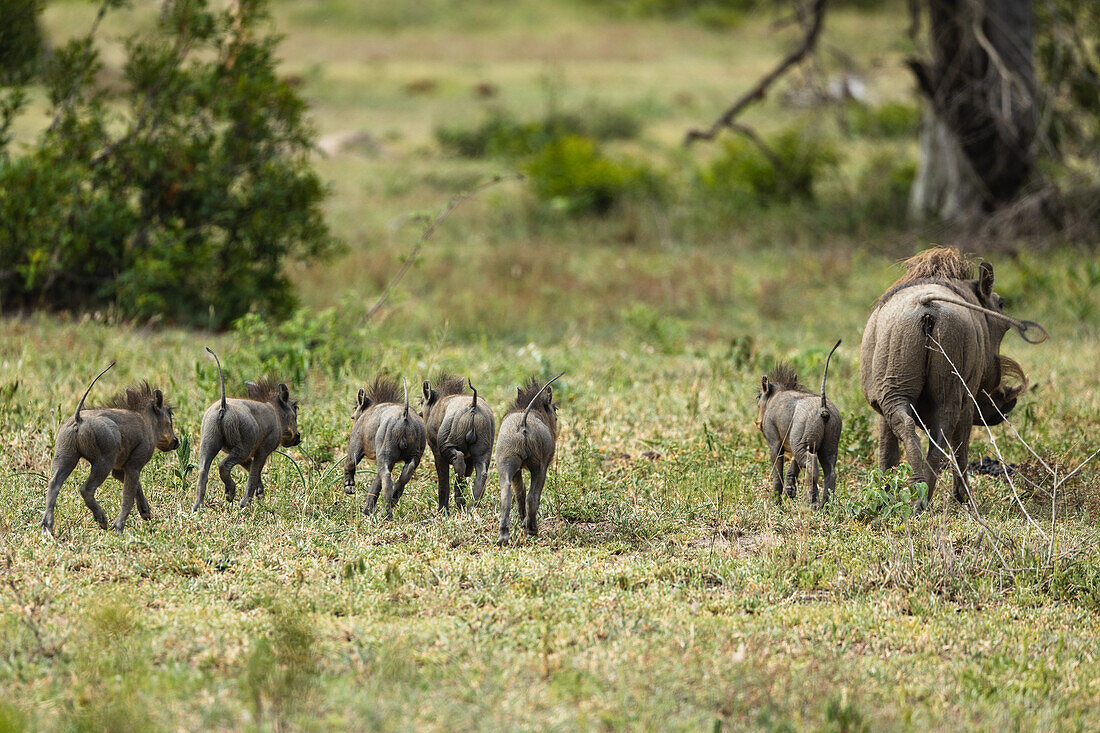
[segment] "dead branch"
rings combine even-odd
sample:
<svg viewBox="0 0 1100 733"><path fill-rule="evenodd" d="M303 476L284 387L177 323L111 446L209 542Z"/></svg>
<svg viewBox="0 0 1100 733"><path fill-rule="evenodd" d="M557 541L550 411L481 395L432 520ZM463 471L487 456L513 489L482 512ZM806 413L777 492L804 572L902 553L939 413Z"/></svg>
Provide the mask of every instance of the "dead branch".
<svg viewBox="0 0 1100 733"><path fill-rule="evenodd" d="M443 208L430 222L424 230L402 265L384 289L374 304L365 315L364 321L369 321L383 306L392 291L408 271L416 260L421 250L447 216L463 202L482 191L504 181L522 180L523 175L517 173L504 176L497 176L451 198Z"/></svg>
<svg viewBox="0 0 1100 733"><path fill-rule="evenodd" d="M952 371L960 381L978 412L981 417L981 410L975 396L970 389L958 368L947 354L940 342L933 337L930 337L932 341L951 367ZM1008 471L1005 475L1013 495L1020 509L1028 521L1046 541L1051 540L1049 536L1027 511ZM990 427L983 416L981 419L989 440L1002 464L1006 462ZM963 478L966 485L964 468L956 467ZM968 485L965 486L968 497L972 496Z"/></svg>
<svg viewBox="0 0 1100 733"><path fill-rule="evenodd" d="M687 132L683 144L687 146L698 140L713 140L723 129L732 129L736 117L747 107L753 103L763 100L772 84L780 78L793 66L799 63L814 50L823 25L827 0L813 0L810 12L810 20L800 45L783 59L773 70L759 80L756 85L737 100L706 130L692 129Z"/></svg>

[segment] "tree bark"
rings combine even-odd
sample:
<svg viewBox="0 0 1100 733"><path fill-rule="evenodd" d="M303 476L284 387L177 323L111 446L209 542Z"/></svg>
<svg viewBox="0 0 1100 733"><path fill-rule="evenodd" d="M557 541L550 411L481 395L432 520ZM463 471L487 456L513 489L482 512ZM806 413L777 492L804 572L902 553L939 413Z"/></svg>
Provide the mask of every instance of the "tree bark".
<svg viewBox="0 0 1100 733"><path fill-rule="evenodd" d="M910 213L916 218L933 217L953 222L978 216L1014 200L1028 180L1033 168L1033 144L1036 128L1035 79L1032 51L1032 0L927 0L931 60L909 63L927 103L921 139L921 157L910 199Z"/></svg>

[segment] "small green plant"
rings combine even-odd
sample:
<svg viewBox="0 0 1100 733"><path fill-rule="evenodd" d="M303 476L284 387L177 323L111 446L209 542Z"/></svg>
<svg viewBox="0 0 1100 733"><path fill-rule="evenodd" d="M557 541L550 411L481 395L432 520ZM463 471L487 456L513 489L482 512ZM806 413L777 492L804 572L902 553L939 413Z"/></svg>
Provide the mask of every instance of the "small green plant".
<svg viewBox="0 0 1100 733"><path fill-rule="evenodd" d="M182 489L187 486L189 474L197 468L197 464L191 461L191 438L190 434L181 430L178 432L179 444L175 452L177 460L176 465L171 468L171 472L179 482Z"/></svg>
<svg viewBox="0 0 1100 733"><path fill-rule="evenodd" d="M845 513L855 520L867 523L878 521L886 521L893 517L906 521L912 516L916 502L925 502L928 495L928 485L923 482L911 483L911 470L907 463L902 463L885 472L876 468L871 470L868 481L860 488L853 492L852 500L842 506Z"/></svg>

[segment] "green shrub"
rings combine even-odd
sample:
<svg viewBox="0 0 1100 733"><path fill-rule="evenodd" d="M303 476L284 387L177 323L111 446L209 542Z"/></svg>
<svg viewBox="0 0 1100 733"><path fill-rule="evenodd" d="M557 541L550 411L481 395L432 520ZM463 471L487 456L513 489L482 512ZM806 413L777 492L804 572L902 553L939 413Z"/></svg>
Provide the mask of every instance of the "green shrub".
<svg viewBox="0 0 1100 733"><path fill-rule="evenodd" d="M765 142L775 162L756 145L742 138L733 138L726 141L721 154L698 173L697 180L705 195L712 199L738 205L787 203L797 199L812 200L814 196L814 183L822 173L835 168L840 159L833 147L824 141L792 129L783 132Z"/></svg>
<svg viewBox="0 0 1100 733"><path fill-rule="evenodd" d="M660 186L659 177L642 165L635 162L614 160L603 154L593 139L577 136L566 136L550 142L527 164L526 171L535 194L543 202L572 214L594 213L604 215L630 195L656 194Z"/></svg>
<svg viewBox="0 0 1100 733"><path fill-rule="evenodd" d="M80 308L112 303L131 316L155 315L217 328L250 311L282 317L293 310L295 299L283 267L288 258L307 259L323 255L335 248L321 212L326 189L308 162L313 133L305 119L305 104L289 84L276 76L275 40L258 27L265 16L263 0L241 1L238 16L210 10L205 0L180 0L167 6L154 32L129 38L124 68L123 127L108 124L118 116L107 108L118 101L96 79L101 66L94 44L80 38L57 50L43 72L56 121L25 157L0 159L0 305Z"/></svg>
<svg viewBox="0 0 1100 733"><path fill-rule="evenodd" d="M862 224L884 227L903 227L908 221L908 200L916 172L916 164L913 159L896 151L888 151L873 155L860 173L855 190L852 195L851 208L856 211Z"/></svg>
<svg viewBox="0 0 1100 733"><path fill-rule="evenodd" d="M312 368L318 368L330 375L338 374L342 368L354 360L361 364L363 343L366 338L366 328L360 313L339 311L331 308L317 312L303 307L281 322L274 323L255 314L247 314L233 323L233 330L240 344L246 347L241 356L255 362L251 364L238 364L239 371L266 374L301 383Z"/></svg>
<svg viewBox="0 0 1100 733"><path fill-rule="evenodd" d="M609 14L630 17L650 17L693 22L705 27L717 30L726 30L739 26L746 15L763 4L760 0L589 0L590 4Z"/></svg>
<svg viewBox="0 0 1100 733"><path fill-rule="evenodd" d="M913 137L918 133L920 122L920 111L917 106L896 102L890 102L874 107L855 101L850 101L844 105L842 112L843 123L850 135L873 138L886 138Z"/></svg>
<svg viewBox="0 0 1100 733"><path fill-rule="evenodd" d="M583 114L572 112L552 113L538 120L519 121L507 111L496 110L488 114L481 123L472 128L457 126L440 126L435 131L436 139L445 150L467 158L500 157L518 158L534 154L553 141L568 136L584 136L599 140L630 139L636 137L641 126L638 116L634 111L595 104Z"/></svg>
<svg viewBox="0 0 1100 733"><path fill-rule="evenodd" d="M5 0L0 5L0 86L23 82L30 76L39 58L42 49L43 41L38 18L44 7L43 0Z"/></svg>

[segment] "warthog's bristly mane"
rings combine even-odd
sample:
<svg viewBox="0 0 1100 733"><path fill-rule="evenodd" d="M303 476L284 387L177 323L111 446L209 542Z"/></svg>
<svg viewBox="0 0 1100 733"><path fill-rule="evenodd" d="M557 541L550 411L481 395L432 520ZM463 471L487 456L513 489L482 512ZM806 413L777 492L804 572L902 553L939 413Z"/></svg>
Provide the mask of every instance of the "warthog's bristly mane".
<svg viewBox="0 0 1100 733"><path fill-rule="evenodd" d="M515 412L523 412L540 391L544 385L535 377L531 377L526 385L522 386L514 402L508 409L508 414ZM545 391L531 407L531 413L540 411L547 413L553 412L551 402Z"/></svg>
<svg viewBox="0 0 1100 733"><path fill-rule="evenodd" d="M932 247L904 261L905 272L879 299L876 306L881 305L900 290L916 285L927 284L943 285L965 297L968 291L960 286L960 281L975 279L973 259L952 247Z"/></svg>
<svg viewBox="0 0 1100 733"><path fill-rule="evenodd" d="M773 384L783 389L793 390L810 392L799 380L797 373L789 363L785 362L779 362L769 375L769 383Z"/></svg>
<svg viewBox="0 0 1100 733"><path fill-rule="evenodd" d="M90 407L85 407L85 410L92 409L120 409L138 412L142 411L154 404L153 388L144 380L119 392L101 405Z"/></svg>
<svg viewBox="0 0 1100 733"><path fill-rule="evenodd" d="M246 383L246 388L247 392L246 399L261 402L268 402L279 394L279 380L268 377L264 377L254 382Z"/></svg>
<svg viewBox="0 0 1100 733"><path fill-rule="evenodd" d="M402 385L396 378L383 375L379 375L366 388L366 395L372 405L386 403L404 404L404 395Z"/></svg>
<svg viewBox="0 0 1100 733"><path fill-rule="evenodd" d="M951 247L932 247L906 260L903 264L906 269L905 273L895 284L918 279L936 278L965 280L974 278L974 262L970 257Z"/></svg>
<svg viewBox="0 0 1100 733"><path fill-rule="evenodd" d="M439 375L437 379L433 384L435 392L441 397L465 393L465 380L460 376L456 376L444 371Z"/></svg>

